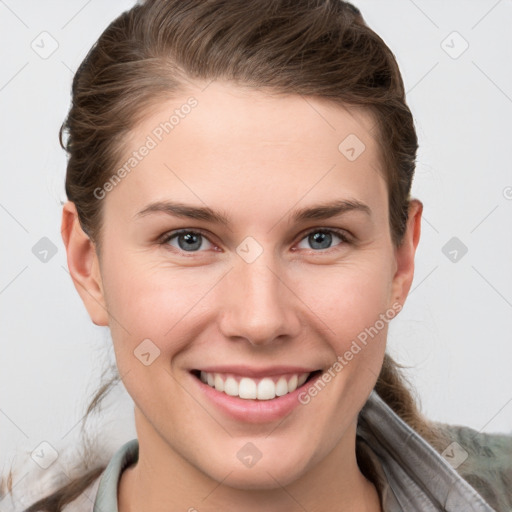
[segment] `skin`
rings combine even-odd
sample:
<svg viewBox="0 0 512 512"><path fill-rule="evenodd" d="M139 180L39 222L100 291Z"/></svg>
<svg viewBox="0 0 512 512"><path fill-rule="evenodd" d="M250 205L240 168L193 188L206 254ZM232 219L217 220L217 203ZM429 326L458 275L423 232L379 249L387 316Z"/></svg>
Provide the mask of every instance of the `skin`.
<svg viewBox="0 0 512 512"><path fill-rule="evenodd" d="M354 452L357 416L373 388L382 364L386 344L387 324L309 404L296 407L285 419L256 425L235 420L225 415L203 396L188 370L215 364L242 364L258 367L282 364L327 369L348 350L353 340L390 308L403 305L413 280L414 256L419 239L422 203L412 199L403 245L394 247L389 226L387 189L380 166L379 149L372 130L375 120L363 109L348 110L319 99L294 96L279 97L221 82L190 88L186 94L159 103L133 131L127 143L127 155L139 147L156 126L193 94L199 104L101 201L104 217L101 255L79 226L73 202L64 205L62 228L71 276L95 325L110 326L119 372L135 404L135 419L139 445L139 462L123 472L118 493L120 511L220 510L269 511L381 511L376 490L359 470ZM162 212L136 217L150 202L167 200L211 208L228 216L230 224L175 217ZM354 210L326 220L291 221L294 210L338 199L357 200L369 206L370 214ZM181 228L200 230L206 235L198 251L181 250L177 239L159 244L159 236ZM307 235L313 229L340 229L351 236L345 243L333 233L331 245L320 249ZM348 134L355 134L367 147L355 161L349 161L337 148ZM159 348L161 354L147 367L134 354L134 350L147 337ZM235 250L247 236L253 237L264 252L249 264ZM251 469L240 463L236 453L249 441L263 454Z"/></svg>

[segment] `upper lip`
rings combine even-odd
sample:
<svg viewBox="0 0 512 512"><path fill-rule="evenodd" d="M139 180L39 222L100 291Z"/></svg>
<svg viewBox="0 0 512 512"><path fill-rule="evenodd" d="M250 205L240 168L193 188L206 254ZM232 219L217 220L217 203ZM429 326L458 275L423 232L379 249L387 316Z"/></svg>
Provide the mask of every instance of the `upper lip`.
<svg viewBox="0 0 512 512"><path fill-rule="evenodd" d="M249 377L258 378L269 376L283 375L288 374L296 374L311 373L320 369L318 368L296 366L281 366L261 367L259 368L242 365L221 365L219 366L207 366L199 368L194 368L194 370L210 373L217 373L232 374Z"/></svg>

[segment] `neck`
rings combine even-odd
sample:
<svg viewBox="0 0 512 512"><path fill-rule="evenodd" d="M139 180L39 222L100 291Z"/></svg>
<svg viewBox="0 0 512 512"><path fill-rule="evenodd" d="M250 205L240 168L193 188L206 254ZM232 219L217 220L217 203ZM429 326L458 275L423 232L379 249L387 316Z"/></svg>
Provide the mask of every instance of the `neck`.
<svg viewBox="0 0 512 512"><path fill-rule="evenodd" d="M139 458L137 463L128 468L122 473L118 489L118 512L133 512L143 510L150 512L167 512L182 510L193 512L213 512L219 510L242 510L249 512L265 510L269 512L302 512L306 509L310 512L341 511L346 512L382 512L376 487L365 478L358 467L355 455L355 425L346 431L342 439L329 454L294 481L284 486L275 479L264 489L242 489L229 486L229 475L219 483L181 457L146 423L140 421L137 430L139 441Z"/></svg>

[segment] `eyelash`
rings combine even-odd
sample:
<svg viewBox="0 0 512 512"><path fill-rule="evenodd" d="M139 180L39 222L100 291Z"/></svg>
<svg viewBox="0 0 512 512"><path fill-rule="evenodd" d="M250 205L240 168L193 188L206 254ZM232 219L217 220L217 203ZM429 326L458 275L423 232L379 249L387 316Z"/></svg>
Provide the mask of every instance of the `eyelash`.
<svg viewBox="0 0 512 512"><path fill-rule="evenodd" d="M300 235L302 236L297 243L301 242L310 235L316 233L321 233L325 234L328 233L336 235L343 242L335 246L324 249L309 249L310 252L319 253L329 252L329 251L334 250L341 245L351 244L351 240L345 231L331 228L313 228ZM206 233L199 229L191 230L193 229L181 229L165 233L165 234L160 237L158 243L163 246L167 245L173 239L183 234L191 234L200 235L208 240L211 244L216 245L210 241ZM185 254L189 254L191 255L195 253L204 252L205 251L186 251L172 247L173 249Z"/></svg>

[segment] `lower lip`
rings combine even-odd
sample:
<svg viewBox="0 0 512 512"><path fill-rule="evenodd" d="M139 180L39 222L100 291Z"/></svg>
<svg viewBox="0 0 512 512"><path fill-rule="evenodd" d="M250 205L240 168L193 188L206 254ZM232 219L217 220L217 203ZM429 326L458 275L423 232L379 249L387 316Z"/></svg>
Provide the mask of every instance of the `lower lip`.
<svg viewBox="0 0 512 512"><path fill-rule="evenodd" d="M223 392L218 391L191 374L192 379L195 381L208 400L214 403L223 413L240 422L253 423L263 423L279 420L291 413L295 408L301 404L298 398L300 393L305 391L321 376L320 372L319 374L305 383L294 391L285 395L269 400L262 400L242 399L238 397L230 396Z"/></svg>

